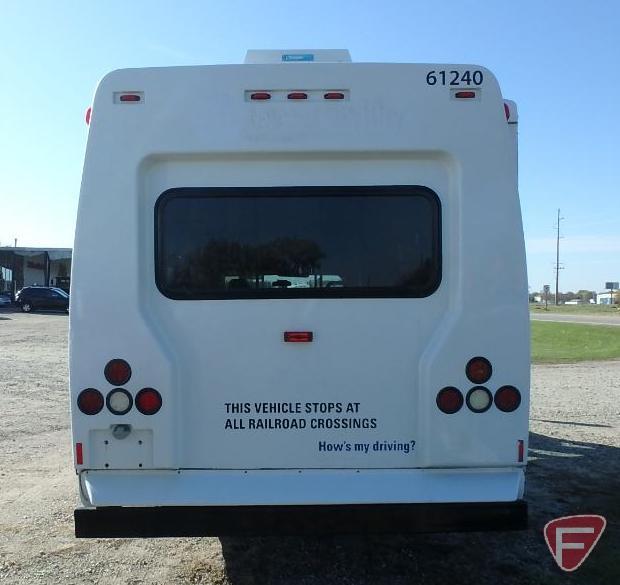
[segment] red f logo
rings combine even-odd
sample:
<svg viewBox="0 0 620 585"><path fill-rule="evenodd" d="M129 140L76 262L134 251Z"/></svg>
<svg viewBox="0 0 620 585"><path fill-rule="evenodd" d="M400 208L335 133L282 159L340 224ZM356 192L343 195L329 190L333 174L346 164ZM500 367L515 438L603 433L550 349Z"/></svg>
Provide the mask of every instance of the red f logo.
<svg viewBox="0 0 620 585"><path fill-rule="evenodd" d="M547 523L544 528L545 539L553 557L560 568L568 572L574 571L582 564L598 542L606 526L606 521L604 517L596 515L577 515L558 518Z"/></svg>

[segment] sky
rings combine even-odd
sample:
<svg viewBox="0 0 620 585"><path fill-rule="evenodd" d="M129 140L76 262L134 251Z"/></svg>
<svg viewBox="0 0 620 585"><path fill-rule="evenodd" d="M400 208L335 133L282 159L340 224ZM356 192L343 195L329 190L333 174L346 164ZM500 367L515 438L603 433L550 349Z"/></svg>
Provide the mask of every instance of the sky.
<svg viewBox="0 0 620 585"><path fill-rule="evenodd" d="M524 0L517 2L470 0L410 0L212 1L106 0L13 2L0 0L0 245L37 246L71 248L87 132L83 116L99 79L110 70L128 67L241 63L247 49L348 48L354 61L464 63L482 64L495 72L505 98L517 101L519 109L519 185L528 259L529 284L532 292L554 282L556 215L561 208L561 254L560 291L603 290L604 282L620 278L620 1Z"/></svg>

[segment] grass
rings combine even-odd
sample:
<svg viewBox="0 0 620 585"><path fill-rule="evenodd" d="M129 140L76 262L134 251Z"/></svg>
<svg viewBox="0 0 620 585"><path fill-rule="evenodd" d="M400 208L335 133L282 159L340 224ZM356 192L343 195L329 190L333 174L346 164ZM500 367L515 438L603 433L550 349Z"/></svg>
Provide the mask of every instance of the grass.
<svg viewBox="0 0 620 585"><path fill-rule="evenodd" d="M604 315L618 315L620 318L620 307L617 305L598 305L594 304L574 305L560 305L556 306L551 304L548 305L548 309L546 311L544 304L530 304L530 312L535 313L559 313L572 314L595 315L601 314Z"/></svg>
<svg viewBox="0 0 620 585"><path fill-rule="evenodd" d="M531 326L531 339L532 343L531 354L533 363L560 363L595 360L604 360L620 358L620 327L612 326L536 321L532 321Z"/></svg>

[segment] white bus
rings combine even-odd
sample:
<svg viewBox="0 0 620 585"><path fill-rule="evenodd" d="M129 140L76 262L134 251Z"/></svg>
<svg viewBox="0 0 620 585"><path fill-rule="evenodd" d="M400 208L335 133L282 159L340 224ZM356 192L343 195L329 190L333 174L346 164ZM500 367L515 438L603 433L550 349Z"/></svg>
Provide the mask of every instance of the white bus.
<svg viewBox="0 0 620 585"><path fill-rule="evenodd" d="M73 449L82 506L75 511L76 536L96 537L440 531L524 528L525 524L524 473L528 434L529 384L529 328L524 243L517 186L517 113L515 103L503 99L494 74L477 65L351 63L347 51L250 51L244 65L128 69L111 72L99 83L92 108L74 247L70 325L70 373Z"/></svg>

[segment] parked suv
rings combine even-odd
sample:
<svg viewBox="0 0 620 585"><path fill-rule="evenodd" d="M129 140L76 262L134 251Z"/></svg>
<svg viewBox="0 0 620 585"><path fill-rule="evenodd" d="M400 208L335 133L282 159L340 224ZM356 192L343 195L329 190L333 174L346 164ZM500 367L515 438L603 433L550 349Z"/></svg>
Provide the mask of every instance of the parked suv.
<svg viewBox="0 0 620 585"><path fill-rule="evenodd" d="M61 289L53 287L39 287L29 286L22 289L16 294L15 303L21 307L22 312L30 312L39 309L48 309L68 311L69 305L69 295Z"/></svg>

